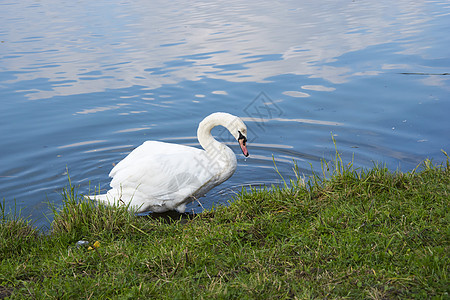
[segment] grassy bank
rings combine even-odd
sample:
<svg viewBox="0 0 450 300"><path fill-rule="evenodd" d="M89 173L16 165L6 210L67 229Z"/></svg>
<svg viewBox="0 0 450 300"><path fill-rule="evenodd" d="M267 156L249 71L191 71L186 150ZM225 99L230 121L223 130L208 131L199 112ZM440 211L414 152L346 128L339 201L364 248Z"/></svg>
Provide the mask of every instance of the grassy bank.
<svg viewBox="0 0 450 300"><path fill-rule="evenodd" d="M305 184L298 178L282 187L260 188L241 192L228 207L218 207L198 215L172 220L160 217L134 217L122 208L97 207L94 203L85 200L70 186L64 193L64 208L56 211L50 234L42 235L22 219L6 213L3 206L0 235L0 297L23 298L93 298L147 299L156 298L178 299L201 298L275 299L282 298L334 298L375 299L418 298L449 299L449 224L450 171L448 158L445 165L435 165L426 160L418 169L408 173L393 173L383 166L376 166L369 170L354 170L351 165L344 165L338 156L332 165L324 165L324 170L332 169L326 177L312 176ZM75 246L78 240L88 241L90 246Z"/></svg>

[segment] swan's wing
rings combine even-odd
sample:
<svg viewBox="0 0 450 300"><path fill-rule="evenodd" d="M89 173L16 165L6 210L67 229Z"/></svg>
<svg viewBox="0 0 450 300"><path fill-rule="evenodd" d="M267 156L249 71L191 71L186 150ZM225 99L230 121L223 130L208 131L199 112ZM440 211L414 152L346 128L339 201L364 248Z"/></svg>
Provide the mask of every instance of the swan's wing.
<svg viewBox="0 0 450 300"><path fill-rule="evenodd" d="M132 205L161 205L170 207L190 196L211 180L218 171L210 162L204 150L186 146L152 141L148 141L143 144L134 150L113 168L109 175L113 178L110 185L116 194L120 194L120 198L125 201L132 201Z"/></svg>

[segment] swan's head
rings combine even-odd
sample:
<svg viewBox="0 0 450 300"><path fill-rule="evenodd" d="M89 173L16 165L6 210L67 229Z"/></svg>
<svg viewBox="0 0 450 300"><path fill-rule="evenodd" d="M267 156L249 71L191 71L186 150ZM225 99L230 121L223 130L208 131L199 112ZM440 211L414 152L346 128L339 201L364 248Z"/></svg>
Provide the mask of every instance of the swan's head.
<svg viewBox="0 0 450 300"><path fill-rule="evenodd" d="M234 120L230 123L231 126L227 126L228 129L236 139L239 143L241 149L244 156L248 157L249 155L246 145L247 141L247 128L243 121L238 117L234 117Z"/></svg>
<svg viewBox="0 0 450 300"><path fill-rule="evenodd" d="M240 137L239 135L238 141L240 145L242 151L244 155L244 156L248 157L249 155L248 151L246 147L247 140L246 136L244 136L239 130Z"/></svg>

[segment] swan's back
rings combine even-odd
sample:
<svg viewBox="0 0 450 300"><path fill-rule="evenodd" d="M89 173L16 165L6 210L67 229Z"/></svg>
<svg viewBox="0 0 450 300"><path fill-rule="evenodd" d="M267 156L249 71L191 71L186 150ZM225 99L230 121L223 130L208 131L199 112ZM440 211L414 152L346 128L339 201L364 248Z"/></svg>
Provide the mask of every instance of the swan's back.
<svg viewBox="0 0 450 300"><path fill-rule="evenodd" d="M211 164L210 159L204 150L182 145L152 141L147 141L133 151L113 168L109 174L112 179L110 185L112 189L107 194L108 199L124 199L140 211L149 211L160 212L170 210L184 210L183 204L188 196L200 197L199 193L206 193L209 184L216 185L214 181L215 174L219 172L217 164Z"/></svg>

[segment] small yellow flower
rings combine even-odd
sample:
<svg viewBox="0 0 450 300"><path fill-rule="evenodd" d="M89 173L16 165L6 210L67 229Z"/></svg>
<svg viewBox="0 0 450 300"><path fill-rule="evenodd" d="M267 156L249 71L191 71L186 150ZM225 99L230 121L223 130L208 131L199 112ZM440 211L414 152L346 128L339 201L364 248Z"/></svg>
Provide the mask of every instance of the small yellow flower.
<svg viewBox="0 0 450 300"><path fill-rule="evenodd" d="M93 250L95 248L99 248L100 247L100 243L101 242L97 241L93 244L93 247L89 246L88 249L89 250Z"/></svg>

